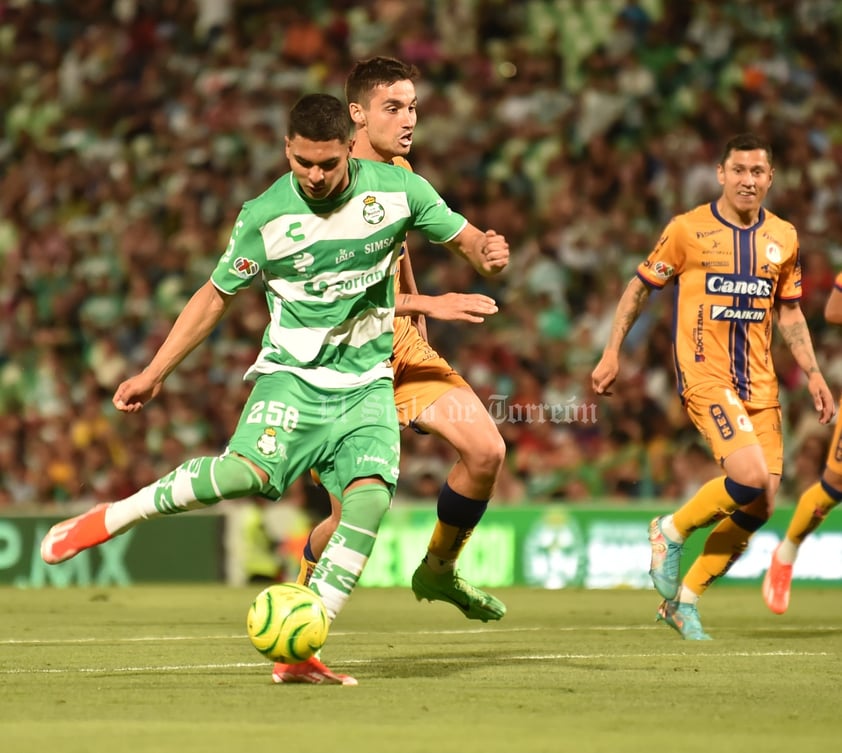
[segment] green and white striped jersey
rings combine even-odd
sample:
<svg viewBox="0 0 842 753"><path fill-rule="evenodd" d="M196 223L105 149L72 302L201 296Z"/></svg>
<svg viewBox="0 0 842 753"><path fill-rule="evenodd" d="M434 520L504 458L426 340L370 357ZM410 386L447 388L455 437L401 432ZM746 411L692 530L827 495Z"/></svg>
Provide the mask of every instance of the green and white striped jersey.
<svg viewBox="0 0 842 753"><path fill-rule="evenodd" d="M450 210L428 181L400 167L366 160L349 160L350 185L334 199L314 200L306 198L292 172L283 176L259 196L243 204L227 247L210 278L221 292L232 295L250 284L257 275L262 275L270 316L259 355L246 374L246 378L282 370L296 373L315 387L330 389L354 388L393 374L389 362L392 350L395 291L394 279L400 248L408 229L419 229L431 242L444 243L456 236L466 226L466 219Z"/></svg>

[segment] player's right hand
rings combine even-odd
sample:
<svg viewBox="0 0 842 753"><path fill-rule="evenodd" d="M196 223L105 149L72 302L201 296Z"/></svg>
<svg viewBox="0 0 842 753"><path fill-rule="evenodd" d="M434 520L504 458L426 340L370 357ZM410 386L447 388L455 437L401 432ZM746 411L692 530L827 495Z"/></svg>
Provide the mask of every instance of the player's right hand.
<svg viewBox="0 0 842 753"><path fill-rule="evenodd" d="M427 315L433 318L446 321L461 321L473 323L482 323L486 317L497 313L498 309L496 302L488 296L477 294L448 293L432 297L432 303Z"/></svg>
<svg viewBox="0 0 842 753"><path fill-rule="evenodd" d="M606 351L592 372L592 385L594 392L598 395L611 395L610 388L616 379L619 372L619 359L616 353L612 351Z"/></svg>
<svg viewBox="0 0 842 753"><path fill-rule="evenodd" d="M484 273L488 275L496 275L505 269L509 261L509 246L506 238L490 228L485 231L485 245L482 252L483 260L481 266Z"/></svg>
<svg viewBox="0 0 842 753"><path fill-rule="evenodd" d="M158 395L162 387L162 383L155 380L145 373L145 371L126 380L119 385L112 399L113 405L119 410L123 412L136 413L143 409L144 405Z"/></svg>

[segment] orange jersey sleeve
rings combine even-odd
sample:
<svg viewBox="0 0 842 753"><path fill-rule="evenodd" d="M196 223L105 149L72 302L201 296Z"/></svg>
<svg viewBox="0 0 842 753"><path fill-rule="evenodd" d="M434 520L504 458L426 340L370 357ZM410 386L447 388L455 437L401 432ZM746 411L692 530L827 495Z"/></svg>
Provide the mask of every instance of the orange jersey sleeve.
<svg viewBox="0 0 842 753"><path fill-rule="evenodd" d="M700 385L726 381L742 401L753 407L778 406L778 385L771 357L773 307L778 300L797 301L801 296L801 272L797 236L794 226L763 209L757 222L752 228L739 228L723 220L712 202L676 217L670 222L650 255L637 269L638 276L650 288L662 289L669 283L674 285L673 348L680 395L687 396Z"/></svg>

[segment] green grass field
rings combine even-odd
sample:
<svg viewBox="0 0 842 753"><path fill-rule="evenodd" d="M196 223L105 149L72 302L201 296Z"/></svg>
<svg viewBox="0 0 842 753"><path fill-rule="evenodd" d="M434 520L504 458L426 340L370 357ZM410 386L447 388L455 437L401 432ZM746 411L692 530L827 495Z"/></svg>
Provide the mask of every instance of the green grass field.
<svg viewBox="0 0 842 753"><path fill-rule="evenodd" d="M272 685L269 664L252 648L244 632L245 614L256 588L171 586L122 589L3 590L0 620L0 749L5 753L204 753L222 751L343 751L364 753L621 752L676 750L682 753L779 752L838 750L842 733L842 593L805 589L796 591L788 615L779 618L767 612L756 589L714 588L702 602L701 614L713 642L689 643L653 620L658 600L653 591L544 591L512 589L499 592L510 611L500 624L469 623L449 605L417 603L408 590L359 589L337 622L323 657L333 668L356 675L359 687Z"/></svg>

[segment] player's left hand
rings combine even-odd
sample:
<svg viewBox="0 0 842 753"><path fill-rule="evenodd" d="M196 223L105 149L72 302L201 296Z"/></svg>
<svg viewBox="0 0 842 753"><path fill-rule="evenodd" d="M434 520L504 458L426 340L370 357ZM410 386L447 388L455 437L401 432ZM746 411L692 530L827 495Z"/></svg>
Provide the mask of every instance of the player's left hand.
<svg viewBox="0 0 842 753"><path fill-rule="evenodd" d="M483 272L489 275L495 275L501 272L508 265L509 257L509 246L506 238L490 228L485 231L485 241L484 246L481 252L482 256L481 267Z"/></svg>
<svg viewBox="0 0 842 753"><path fill-rule="evenodd" d="M834 417L836 410L836 404L823 376L817 371L810 374L808 380L808 389L814 401L814 406L819 416L819 420L821 424L828 424Z"/></svg>

